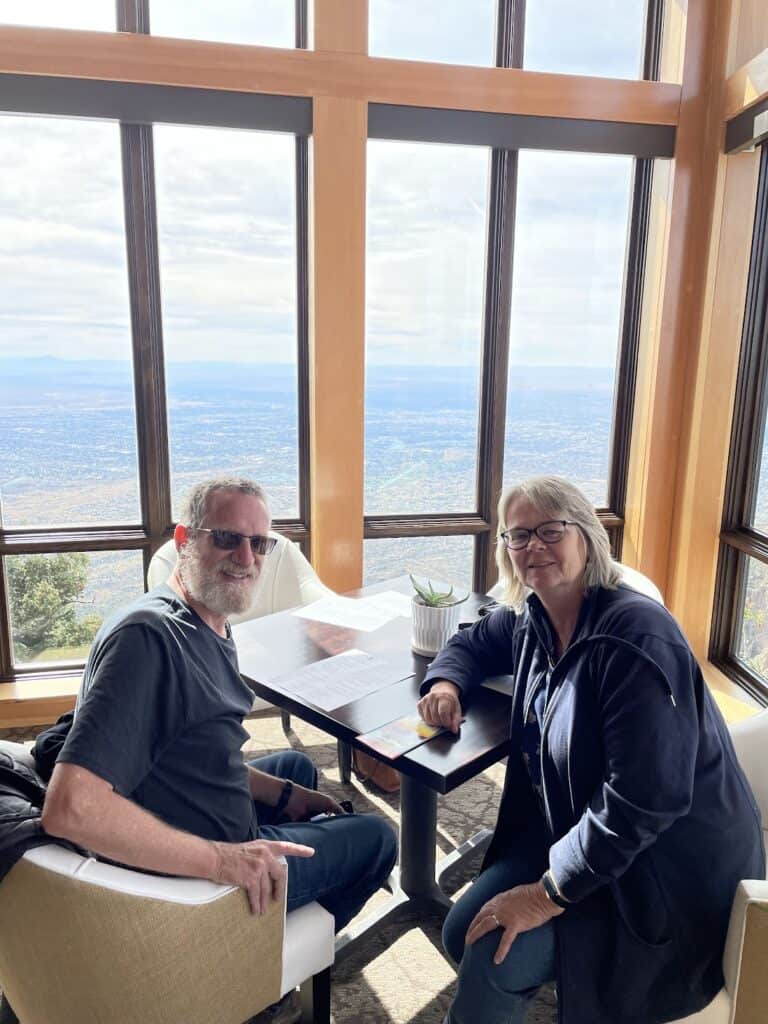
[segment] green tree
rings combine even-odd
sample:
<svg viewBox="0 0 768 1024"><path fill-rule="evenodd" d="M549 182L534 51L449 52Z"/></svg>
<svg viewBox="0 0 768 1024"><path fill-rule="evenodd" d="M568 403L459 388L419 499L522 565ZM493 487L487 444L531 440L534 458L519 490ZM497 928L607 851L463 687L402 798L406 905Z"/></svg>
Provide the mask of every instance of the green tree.
<svg viewBox="0 0 768 1024"><path fill-rule="evenodd" d="M99 615L89 615L81 619L77 619L76 608L87 583L88 557L83 553L65 553L54 555L37 555L12 557L7 560L15 656L23 660L30 660L48 648L78 646L90 643L101 623Z"/></svg>

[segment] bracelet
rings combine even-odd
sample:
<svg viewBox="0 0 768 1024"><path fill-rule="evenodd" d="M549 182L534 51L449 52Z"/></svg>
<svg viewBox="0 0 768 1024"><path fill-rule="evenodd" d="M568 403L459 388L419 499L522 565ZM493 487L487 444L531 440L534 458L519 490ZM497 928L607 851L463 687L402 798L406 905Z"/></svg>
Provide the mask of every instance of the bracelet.
<svg viewBox="0 0 768 1024"><path fill-rule="evenodd" d="M553 903L559 907L564 908L568 908L568 901L562 895L549 869L544 872L540 880L548 899Z"/></svg>
<svg viewBox="0 0 768 1024"><path fill-rule="evenodd" d="M278 800L278 801L274 807L274 814L277 815L281 814L285 809L291 798L293 790L293 782L287 779L283 781L283 789Z"/></svg>

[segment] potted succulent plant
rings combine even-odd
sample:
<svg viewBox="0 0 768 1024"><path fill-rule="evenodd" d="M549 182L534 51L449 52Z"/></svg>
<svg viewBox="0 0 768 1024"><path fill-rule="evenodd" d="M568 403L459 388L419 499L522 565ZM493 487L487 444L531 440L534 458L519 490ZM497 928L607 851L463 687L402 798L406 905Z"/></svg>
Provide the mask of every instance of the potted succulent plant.
<svg viewBox="0 0 768 1024"><path fill-rule="evenodd" d="M409 572L409 577L415 591L412 601L412 649L415 653L426 656L435 655L444 645L457 629L459 617L459 606L467 599L468 593L462 597L455 594L452 585L448 591L439 591L434 588L431 581L427 580L426 585L419 583Z"/></svg>

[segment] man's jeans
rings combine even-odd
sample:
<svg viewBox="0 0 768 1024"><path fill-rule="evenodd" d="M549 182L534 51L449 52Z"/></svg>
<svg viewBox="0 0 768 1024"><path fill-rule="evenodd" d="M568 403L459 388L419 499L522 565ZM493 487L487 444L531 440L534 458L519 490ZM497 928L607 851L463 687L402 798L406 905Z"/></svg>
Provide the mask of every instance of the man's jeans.
<svg viewBox="0 0 768 1024"><path fill-rule="evenodd" d="M337 933L349 922L391 873L397 858L397 843L393 829L384 819L372 814L353 814L333 817L319 822L286 822L275 824L273 808L257 803L258 838L294 842L314 847L315 855L309 858L288 856L287 907L290 911L315 900L333 915ZM312 789L317 789L317 772L311 760L304 754L291 750L247 762L254 768Z"/></svg>
<svg viewBox="0 0 768 1024"><path fill-rule="evenodd" d="M459 967L458 989L446 1020L447 1024L473 1024L478 1021L488 1024L523 1024L529 1003L540 986L554 977L555 931L551 921L535 929L519 934L501 965L494 964L493 958L502 935L501 928L490 932L470 946L465 946L465 936L471 922L484 903L500 892L534 881L541 875L541 871L532 867L532 860L522 852L517 856L507 856L484 871L449 913L443 928L443 943L446 950Z"/></svg>

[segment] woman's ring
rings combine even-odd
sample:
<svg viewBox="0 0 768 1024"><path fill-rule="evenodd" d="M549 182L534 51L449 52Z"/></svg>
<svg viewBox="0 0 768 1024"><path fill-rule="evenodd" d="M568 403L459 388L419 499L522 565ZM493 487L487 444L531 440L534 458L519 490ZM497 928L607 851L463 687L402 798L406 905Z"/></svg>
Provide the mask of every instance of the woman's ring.
<svg viewBox="0 0 768 1024"><path fill-rule="evenodd" d="M495 913L492 913L491 916L496 928L501 928L502 926L500 921Z"/></svg>

